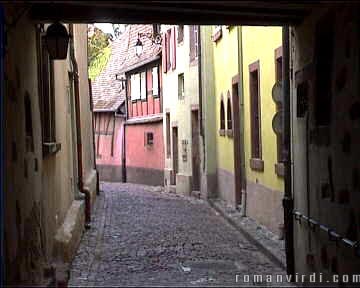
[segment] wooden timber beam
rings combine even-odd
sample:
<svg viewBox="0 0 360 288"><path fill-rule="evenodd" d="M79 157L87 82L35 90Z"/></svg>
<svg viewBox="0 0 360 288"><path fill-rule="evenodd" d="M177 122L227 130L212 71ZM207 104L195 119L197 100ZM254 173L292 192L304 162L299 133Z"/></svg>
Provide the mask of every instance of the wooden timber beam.
<svg viewBox="0 0 360 288"><path fill-rule="evenodd" d="M264 5L261 7L258 5L240 6L241 1L229 3L229 1L221 4L211 1L208 3L200 1L190 1L188 5L184 5L181 1L159 1L137 1L121 1L110 3L110 1L87 1L82 3L74 3L78 1L72 1L69 3L64 3L57 1L51 1L54 3L39 3L39 0L32 4L30 11L31 18L35 21L40 22L52 22L56 20L75 23L86 23L101 22L137 24L153 23L176 24L210 24L214 25L218 24L231 25L295 25L301 23L304 18L310 11L310 7L286 6L282 5L278 6Z"/></svg>

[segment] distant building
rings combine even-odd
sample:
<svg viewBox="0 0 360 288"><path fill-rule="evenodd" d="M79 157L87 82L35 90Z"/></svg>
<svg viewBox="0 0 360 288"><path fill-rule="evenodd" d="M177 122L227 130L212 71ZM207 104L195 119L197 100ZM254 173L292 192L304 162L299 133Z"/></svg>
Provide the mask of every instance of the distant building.
<svg viewBox="0 0 360 288"><path fill-rule="evenodd" d="M125 74L126 82L126 100L127 116L125 124L125 149L124 149L126 173L126 182L139 183L151 185L163 185L164 181L164 152L163 129L163 103L162 80L161 49L161 45L156 44L146 37L142 37L138 38L139 33L153 33L153 25L130 25L127 26L128 40L127 44L129 48L127 52L127 57L123 67L119 69L119 74ZM141 55L137 55L135 46L139 39L141 41L143 48Z"/></svg>
<svg viewBox="0 0 360 288"><path fill-rule="evenodd" d="M162 25L163 39L164 39L162 56L163 70L164 119L163 120L164 130L165 156L165 170L164 181L165 187L169 190L176 190L176 192L181 194L190 195L192 191L200 191L200 184L201 180L200 169L200 142L199 97L198 66L198 26L179 25L175 26Z"/></svg>

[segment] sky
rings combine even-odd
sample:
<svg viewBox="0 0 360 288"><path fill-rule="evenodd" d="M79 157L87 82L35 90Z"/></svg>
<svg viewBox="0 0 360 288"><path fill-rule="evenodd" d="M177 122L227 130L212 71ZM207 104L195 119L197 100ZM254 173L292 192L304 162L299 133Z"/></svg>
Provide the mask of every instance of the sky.
<svg viewBox="0 0 360 288"><path fill-rule="evenodd" d="M113 36L114 34L113 28L111 23L94 23L95 26L100 29L105 33L111 33Z"/></svg>

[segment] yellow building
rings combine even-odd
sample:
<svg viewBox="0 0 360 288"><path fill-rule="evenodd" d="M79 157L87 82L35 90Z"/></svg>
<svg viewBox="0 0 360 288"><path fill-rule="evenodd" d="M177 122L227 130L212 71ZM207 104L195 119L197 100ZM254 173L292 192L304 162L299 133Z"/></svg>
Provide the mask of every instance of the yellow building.
<svg viewBox="0 0 360 288"><path fill-rule="evenodd" d="M276 82L281 80L281 56L282 32L281 27L254 27L214 26L212 33L213 62L216 126L216 170L217 196L233 207L242 209L243 213L254 219L260 224L264 225L277 234L282 235L283 214L282 210L283 174L283 167L281 163L281 135L275 133L272 127L273 119L277 111L281 109L281 104L274 101L272 95L272 90Z"/></svg>

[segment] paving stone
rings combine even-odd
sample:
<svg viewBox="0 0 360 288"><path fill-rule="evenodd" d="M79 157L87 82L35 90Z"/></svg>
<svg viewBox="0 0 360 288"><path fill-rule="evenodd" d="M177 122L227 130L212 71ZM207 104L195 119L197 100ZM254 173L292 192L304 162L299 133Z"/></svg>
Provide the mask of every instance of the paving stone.
<svg viewBox="0 0 360 288"><path fill-rule="evenodd" d="M277 273L285 275L284 271L274 264L240 233L225 221L221 216L217 216L206 201L164 192L163 188L124 183L101 183L101 192L96 201L92 217L91 229L85 231L76 256L72 264L69 286L214 286L248 286L249 283L236 282L236 275L240 273L245 274L272 274ZM186 266L185 272L180 265ZM275 288L280 285L274 283Z"/></svg>

